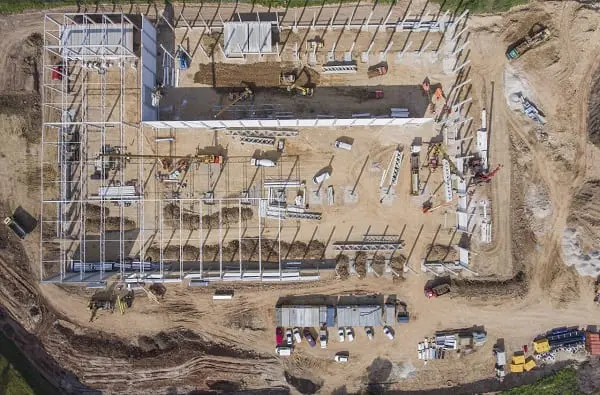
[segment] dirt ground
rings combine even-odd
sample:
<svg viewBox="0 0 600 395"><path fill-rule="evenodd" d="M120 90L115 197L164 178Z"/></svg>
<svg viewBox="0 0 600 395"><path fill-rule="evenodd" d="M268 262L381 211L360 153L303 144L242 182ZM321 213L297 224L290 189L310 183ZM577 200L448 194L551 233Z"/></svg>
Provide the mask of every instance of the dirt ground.
<svg viewBox="0 0 600 395"><path fill-rule="evenodd" d="M398 185L396 202L411 209L391 211L396 218L368 202L378 201L372 187L379 177L366 170L359 188L360 204L349 212L341 205L323 208L333 225L317 229L326 238L335 223L334 240L338 240L353 227L358 235L372 223L382 230L389 224L391 233L404 231L409 269L403 281L375 277L336 279L333 272L318 282L303 284L217 284L216 289L235 288L233 301L212 301L213 289L191 289L171 284L158 305L139 293L126 315L101 311L92 323L86 302L95 291L38 283L39 231L20 242L4 228L0 232L0 303L7 314L1 317L2 326L51 380L68 392L79 393L82 384L109 393L165 393L176 388L179 393L201 388L230 393L239 389L267 389L297 392L340 393L364 391L369 384L385 382L386 390L419 390L446 388L452 393L462 393L460 386L492 377L494 360L491 349L497 338L504 338L508 354L529 343L535 335L555 326L596 324L597 308L592 301L592 278L578 275L572 254L565 252L565 228L579 229L581 250L575 257L593 253L600 230L600 218L596 204L600 149L588 141L597 135L597 106L589 107L600 64L600 14L575 2L535 2L500 15L470 17L470 54L473 103L471 113L477 119L480 107L487 106L491 120L491 163L505 165L491 183L477 190L477 196L491 199L494 241L491 246L476 245L471 267L481 274L477 279L457 282L451 296L434 300L423 299L423 285L429 278L417 271L429 244L450 244L452 236L437 229L445 223L442 211L423 219L419 209L422 201L408 198L408 179ZM302 342L291 359L277 358L274 353L274 305L280 296L311 294L341 295L374 293L394 294L408 305L413 317L411 324L396 327L396 339L390 342L379 329L371 343L359 329L354 344L338 343L333 332L328 350L312 349ZM27 44L27 37L42 28L39 12L0 19L2 53L16 53L1 60L3 94L0 104L22 99L22 110L0 111L3 145L0 149L3 213L9 213L20 204L35 216L39 215L39 187L33 174L39 171L39 146L30 112L38 102L34 70L26 57L36 53L16 50ZM331 176L336 185L352 185L365 159L385 163L395 144L408 144L409 135L434 131L412 130L394 140L396 131L383 129L336 131L369 141L350 153L335 154L334 167L349 168ZM475 325L485 325L489 342L476 352L426 364L416 358L416 343L436 330ZM525 33L533 23L542 21L553 31L551 40L508 65L504 55L507 45ZM548 121L541 132L524 114L512 110L509 99L514 74L527 83L528 93L544 112ZM304 132L290 146L290 154L320 150L334 139L326 130ZM303 177L311 177L322 162L314 151L301 168ZM350 362L342 367L331 360L336 351L350 351ZM252 148L237 146L242 155L249 155ZM309 234L316 229L307 227L300 232Z"/></svg>

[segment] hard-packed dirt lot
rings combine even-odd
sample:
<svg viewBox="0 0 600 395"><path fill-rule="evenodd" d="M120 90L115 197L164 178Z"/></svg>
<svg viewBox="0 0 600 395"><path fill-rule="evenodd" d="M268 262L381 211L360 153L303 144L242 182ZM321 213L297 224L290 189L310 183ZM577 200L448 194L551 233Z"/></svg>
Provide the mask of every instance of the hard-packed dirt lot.
<svg viewBox="0 0 600 395"><path fill-rule="evenodd" d="M368 389L408 391L440 389L440 393L492 392L534 376L509 377L502 385L494 380L492 346L499 337L505 340L508 355L526 345L538 333L557 326L598 324L591 275L595 256L600 235L598 119L598 82L600 78L600 13L578 2L534 2L501 15L469 17L473 115L485 105L491 118L491 162L505 165L492 182L477 192L490 198L494 219L493 244L488 248L479 247L471 267L481 274L475 279L457 281L450 296L428 301L423 296L423 285L428 278L417 269L444 218L441 212L431 218L409 263L418 271L408 271L403 279L369 277L340 279L330 272L320 282L301 284L221 284L208 288L189 288L171 284L157 305L140 292L124 315L101 311L92 323L87 305L93 290L39 283L39 231L20 241L3 226L0 231L0 328L16 341L47 378L68 393L81 393L87 388L110 393L185 393L198 389L227 393L245 390L263 393L353 393ZM0 18L1 57L0 160L2 213L6 215L20 205L35 216L39 215L39 66L35 63L43 21L39 12ZM274 355L274 307L279 296L315 294L338 295L373 293L394 294L407 304L414 317L409 325L396 327L396 338L391 342L378 330L372 342L358 329L355 342L340 344L332 331L329 349L309 348L304 341L289 359ZM488 333L488 343L475 352L425 364L417 359L416 343L437 330L483 324ZM369 206L343 212L339 206L331 210L336 222L349 226L375 219L380 226L409 223L405 237L409 246L420 231L408 218L389 218ZM508 65L504 53L508 44L522 36L537 21L551 28L551 40ZM548 122L541 131L521 113L511 109L510 96L516 91L524 91L543 111ZM325 143L325 138L303 130L301 148ZM235 289L232 301L212 301L215 288ZM335 364L331 356L341 350L350 352L349 364ZM387 132L378 129L367 132L378 136ZM418 203L410 208L420 215ZM352 184L352 172L344 182ZM351 171L359 173L361 162Z"/></svg>

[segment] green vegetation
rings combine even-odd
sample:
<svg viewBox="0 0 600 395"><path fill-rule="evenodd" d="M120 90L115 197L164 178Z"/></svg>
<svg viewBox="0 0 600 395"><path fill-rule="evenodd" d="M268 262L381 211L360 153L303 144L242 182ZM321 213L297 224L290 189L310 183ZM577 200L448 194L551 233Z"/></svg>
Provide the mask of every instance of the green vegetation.
<svg viewBox="0 0 600 395"><path fill-rule="evenodd" d="M0 355L0 393L10 395L27 395L29 394L34 395L33 391L23 376L11 365L7 359Z"/></svg>
<svg viewBox="0 0 600 395"><path fill-rule="evenodd" d="M577 379L577 372L572 368L565 368L556 373L555 375L543 378L534 384L521 386L508 391L501 392L501 395L537 395L541 394L548 395L577 395L583 393L579 391Z"/></svg>
<svg viewBox="0 0 600 395"><path fill-rule="evenodd" d="M433 0L433 2L440 4L443 10L447 10L461 12L467 9L472 13L476 14L479 13L490 13L506 11L515 6L527 3L530 0Z"/></svg>
<svg viewBox="0 0 600 395"><path fill-rule="evenodd" d="M23 355L13 342L0 332L0 394L13 395L33 395L35 394L54 395L59 393L49 382L45 380Z"/></svg>

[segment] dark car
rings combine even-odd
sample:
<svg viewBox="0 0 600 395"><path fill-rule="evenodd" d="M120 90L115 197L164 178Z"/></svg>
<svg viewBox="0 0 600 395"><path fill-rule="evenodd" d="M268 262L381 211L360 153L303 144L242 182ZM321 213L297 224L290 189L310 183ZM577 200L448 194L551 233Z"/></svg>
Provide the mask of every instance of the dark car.
<svg viewBox="0 0 600 395"><path fill-rule="evenodd" d="M277 327L276 330L276 344L279 345L283 343L283 330L281 327Z"/></svg>
<svg viewBox="0 0 600 395"><path fill-rule="evenodd" d="M303 333L304 336L307 341L311 347L315 347L316 345L315 339L313 337L309 328L304 328Z"/></svg>

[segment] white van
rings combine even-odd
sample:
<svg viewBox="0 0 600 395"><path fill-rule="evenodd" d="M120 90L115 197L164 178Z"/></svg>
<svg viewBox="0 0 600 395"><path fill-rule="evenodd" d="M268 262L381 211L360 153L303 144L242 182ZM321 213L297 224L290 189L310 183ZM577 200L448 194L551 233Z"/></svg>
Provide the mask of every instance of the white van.
<svg viewBox="0 0 600 395"><path fill-rule="evenodd" d="M349 144L345 142L338 140L336 140L334 144L335 147L340 149L349 150L349 152L352 148L352 144Z"/></svg>
<svg viewBox="0 0 600 395"><path fill-rule="evenodd" d="M277 346L275 349L276 354L277 354L280 356L290 356L292 351L292 348L287 346Z"/></svg>

